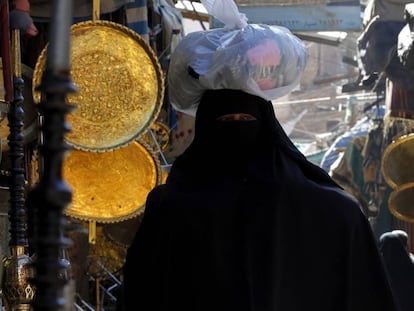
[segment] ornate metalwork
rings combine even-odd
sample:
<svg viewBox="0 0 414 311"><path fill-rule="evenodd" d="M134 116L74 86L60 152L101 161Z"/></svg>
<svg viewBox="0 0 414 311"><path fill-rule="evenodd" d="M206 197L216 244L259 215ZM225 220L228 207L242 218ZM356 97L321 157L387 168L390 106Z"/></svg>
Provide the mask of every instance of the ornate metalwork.
<svg viewBox="0 0 414 311"><path fill-rule="evenodd" d="M132 218L142 213L147 195L152 188L161 183L161 167L157 156L150 147L143 143L136 141L127 146L116 150L100 153L90 152L79 150L72 150L65 159L63 169L63 176L73 188L73 201L69 208L65 210L65 214L78 219L94 221L102 223L112 223Z"/></svg>
<svg viewBox="0 0 414 311"><path fill-rule="evenodd" d="M32 262L31 258L25 253L25 246L16 246L11 248L11 255L7 257L3 260L2 293L2 299L6 310L31 310L31 305L35 292L35 288L29 283L29 279L34 276L33 269L31 266Z"/></svg>
<svg viewBox="0 0 414 311"><path fill-rule="evenodd" d="M148 43L138 34L123 25L108 21L88 21L78 23L72 26L71 31L72 48L71 57L72 61L71 76L80 89L78 94L68 97L68 102L76 105L77 109L67 117L72 126L72 131L67 135L66 140L69 144L80 150L100 152L113 150L127 145L141 136L144 132L156 119L162 106L164 93L164 78L158 59ZM39 57L34 70L33 87L38 86L43 72L47 47L45 47ZM38 91L34 90L35 103L40 101L40 95Z"/></svg>
<svg viewBox="0 0 414 311"><path fill-rule="evenodd" d="M8 137L9 155L11 162L11 173L9 179L10 205L9 210L10 236L9 245L11 249L11 255L3 259L3 268L2 289L5 308L9 311L18 310L30 310L35 289L29 282L28 278L32 276L31 259L25 252L28 245L24 185L25 181L23 161L24 153L24 147L22 131L24 115L24 111L22 107L24 82L21 76L20 39L20 29L12 30L12 56L13 72L14 98L10 106L8 114L8 125L10 129Z"/></svg>

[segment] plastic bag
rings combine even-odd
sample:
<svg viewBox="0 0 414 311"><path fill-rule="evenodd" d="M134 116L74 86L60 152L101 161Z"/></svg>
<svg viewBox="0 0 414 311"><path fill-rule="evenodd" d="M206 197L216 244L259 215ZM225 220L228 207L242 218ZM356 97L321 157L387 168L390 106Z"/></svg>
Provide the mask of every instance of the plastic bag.
<svg viewBox="0 0 414 311"><path fill-rule="evenodd" d="M200 31L187 34L179 43L171 57L168 75L169 93L171 103L176 110L189 114L194 115L202 95L206 89L239 89L251 94L259 96L268 100L272 100L287 94L299 83L306 64L307 52L303 43L286 28L261 24L248 24L245 15L238 12L236 4L231 0L201 0L209 13L224 23L225 27L204 31Z"/></svg>

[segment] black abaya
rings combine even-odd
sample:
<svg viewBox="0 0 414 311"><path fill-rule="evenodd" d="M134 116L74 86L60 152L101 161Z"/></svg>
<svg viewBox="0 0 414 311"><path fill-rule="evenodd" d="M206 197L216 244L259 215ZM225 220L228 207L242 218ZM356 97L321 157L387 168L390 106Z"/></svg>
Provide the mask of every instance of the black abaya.
<svg viewBox="0 0 414 311"><path fill-rule="evenodd" d="M149 194L142 223L128 252L124 272L125 308L129 311L298 311L307 310L330 311L394 311L393 300L379 252L368 222L356 200L335 184L323 170L309 162L295 147L286 135L275 117L272 103L239 90L206 91L197 112L194 142L174 163L166 184L157 187ZM216 117L236 112L252 114L257 120L253 122L219 122Z"/></svg>
<svg viewBox="0 0 414 311"><path fill-rule="evenodd" d="M404 231L398 230L393 230L395 231L385 233L381 235L379 242L380 251L384 259L386 270L389 276L391 287L394 293L395 299L400 311L410 311L414 310L414 263L413 255L408 250L408 236Z"/></svg>

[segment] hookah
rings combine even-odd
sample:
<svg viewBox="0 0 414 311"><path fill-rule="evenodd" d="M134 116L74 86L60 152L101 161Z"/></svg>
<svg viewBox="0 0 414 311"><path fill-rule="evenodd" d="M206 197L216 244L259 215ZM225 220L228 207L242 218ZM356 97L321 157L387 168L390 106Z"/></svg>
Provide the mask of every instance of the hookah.
<svg viewBox="0 0 414 311"><path fill-rule="evenodd" d="M24 186L25 182L23 162L24 152L24 145L22 131L24 112L22 107L24 82L22 78L20 50L20 29L13 29L11 33L11 57L13 80L14 95L7 114L10 131L8 138L8 143L10 151L9 156L11 160L11 173L9 177L10 204L8 213L10 225L10 238L9 243L10 251L10 255L5 257L2 262L3 268L3 272L1 285L2 291L2 299L6 311L21 311L31 310L31 302L35 293L35 288L28 280L33 277L33 272L32 261L28 254L27 221L26 214Z"/></svg>

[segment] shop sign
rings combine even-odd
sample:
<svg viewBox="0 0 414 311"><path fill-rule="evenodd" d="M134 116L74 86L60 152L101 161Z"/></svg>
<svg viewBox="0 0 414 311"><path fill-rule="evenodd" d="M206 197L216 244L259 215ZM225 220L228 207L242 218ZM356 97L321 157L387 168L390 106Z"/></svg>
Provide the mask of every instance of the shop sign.
<svg viewBox="0 0 414 311"><path fill-rule="evenodd" d="M274 25L283 26L293 31L361 31L361 9L359 1L328 0L239 0L237 2L240 13L246 14L249 23ZM212 28L223 27L222 23L215 19L212 19Z"/></svg>

